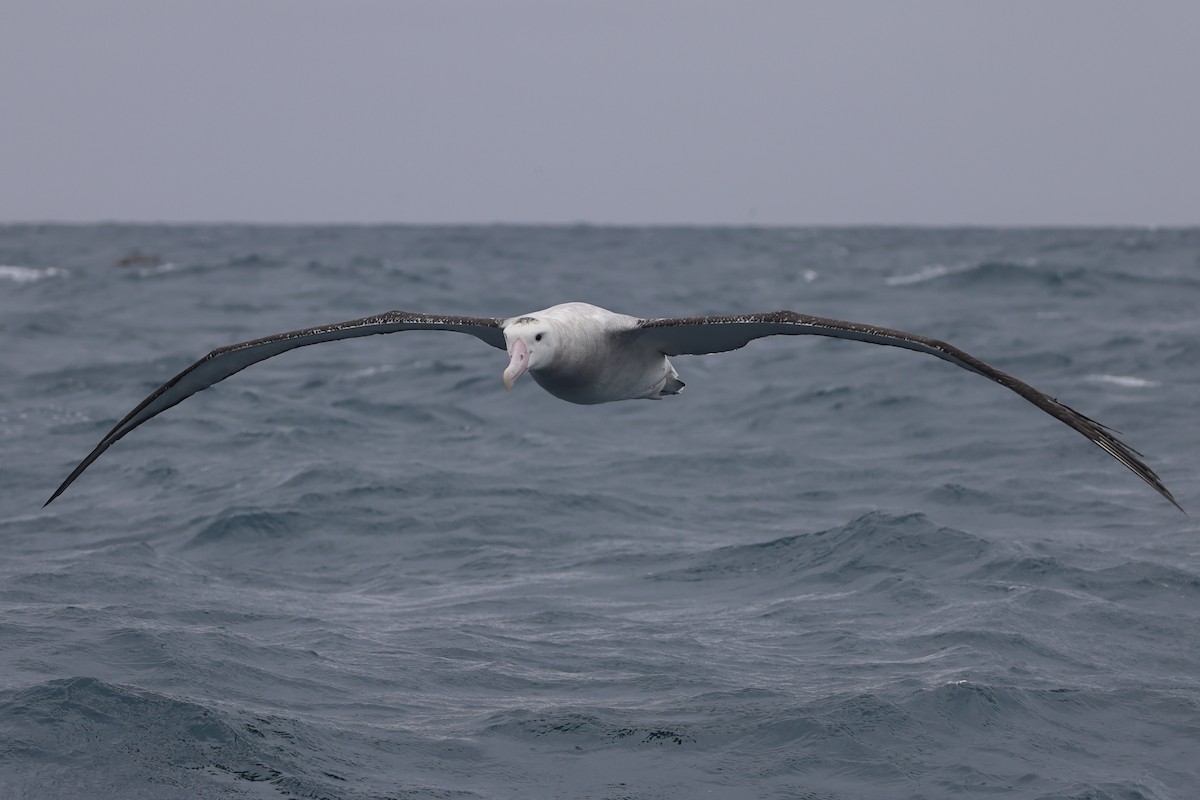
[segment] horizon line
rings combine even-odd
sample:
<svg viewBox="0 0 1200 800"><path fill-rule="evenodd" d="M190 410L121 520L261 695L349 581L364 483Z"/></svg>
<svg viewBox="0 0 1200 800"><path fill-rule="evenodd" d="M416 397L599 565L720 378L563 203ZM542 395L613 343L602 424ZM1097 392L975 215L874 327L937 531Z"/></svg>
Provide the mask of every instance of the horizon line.
<svg viewBox="0 0 1200 800"><path fill-rule="evenodd" d="M67 219L16 219L0 221L0 227L51 226L74 227L128 226L138 227L326 227L531 228L667 229L672 228L705 229L921 229L1034 230L1181 230L1200 228L1200 223L1090 222L1060 223L1056 222L1000 223L972 222L685 222L575 221L406 221L402 220L340 221L282 221L205 219L187 220L111 219L82 220Z"/></svg>

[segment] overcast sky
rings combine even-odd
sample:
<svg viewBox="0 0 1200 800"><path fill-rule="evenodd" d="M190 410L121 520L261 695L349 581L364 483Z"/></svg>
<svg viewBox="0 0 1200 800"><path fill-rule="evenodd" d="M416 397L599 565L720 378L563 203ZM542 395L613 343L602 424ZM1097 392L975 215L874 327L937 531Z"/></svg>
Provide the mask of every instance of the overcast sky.
<svg viewBox="0 0 1200 800"><path fill-rule="evenodd" d="M621 0L434 0L407 2L3 0L0 4L0 221L511 222L841 224L1200 224L1200 2L961 2L798 2Z"/></svg>

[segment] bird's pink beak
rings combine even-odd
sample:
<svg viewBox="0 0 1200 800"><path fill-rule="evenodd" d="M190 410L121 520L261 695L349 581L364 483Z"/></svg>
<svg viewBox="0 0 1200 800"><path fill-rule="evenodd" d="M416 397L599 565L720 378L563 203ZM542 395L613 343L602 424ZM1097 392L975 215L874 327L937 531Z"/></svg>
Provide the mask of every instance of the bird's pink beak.
<svg viewBox="0 0 1200 800"><path fill-rule="evenodd" d="M519 377L526 372L528 365L528 348L522 338L516 338L510 348L510 362L503 374L503 381L506 391L511 390L512 386Z"/></svg>

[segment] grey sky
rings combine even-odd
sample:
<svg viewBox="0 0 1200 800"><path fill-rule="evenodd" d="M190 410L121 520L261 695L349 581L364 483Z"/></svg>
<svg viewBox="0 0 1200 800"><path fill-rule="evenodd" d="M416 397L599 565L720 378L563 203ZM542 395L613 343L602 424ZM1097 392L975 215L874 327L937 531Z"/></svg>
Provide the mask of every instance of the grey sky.
<svg viewBox="0 0 1200 800"><path fill-rule="evenodd" d="M1200 224L1200 2L780 2L473 0L413 2L235 2L231 0L106 2L4 0L0 7L0 220L121 220L311 222L499 222L892 224Z"/></svg>

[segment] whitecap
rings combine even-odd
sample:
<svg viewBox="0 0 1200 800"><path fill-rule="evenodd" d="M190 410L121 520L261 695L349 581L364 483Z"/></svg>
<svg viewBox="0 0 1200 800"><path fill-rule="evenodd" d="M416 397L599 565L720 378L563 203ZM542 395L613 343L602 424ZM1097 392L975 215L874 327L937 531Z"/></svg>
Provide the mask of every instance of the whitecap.
<svg viewBox="0 0 1200 800"><path fill-rule="evenodd" d="M1105 383L1128 388L1152 388L1160 386L1161 382L1131 376L1104 374L1094 374L1086 376L1085 380L1094 383Z"/></svg>
<svg viewBox="0 0 1200 800"><path fill-rule="evenodd" d="M396 369L396 365L387 364L382 365L372 366L352 371L346 374L344 378L349 380L353 380L373 377L377 375L391 372Z"/></svg>
<svg viewBox="0 0 1200 800"><path fill-rule="evenodd" d="M169 261L151 266L137 268L138 275L143 277L152 275L172 272L181 268L179 264Z"/></svg>
<svg viewBox="0 0 1200 800"><path fill-rule="evenodd" d="M5 279L20 283L33 283L47 278L63 276L67 274L66 270L52 267L46 268L36 268L23 266L5 265L0 265L0 279Z"/></svg>
<svg viewBox="0 0 1200 800"><path fill-rule="evenodd" d="M911 274L888 277L884 282L889 286L896 286L913 284L935 279L944 276L969 270L971 266L949 266L941 264L930 264Z"/></svg>

